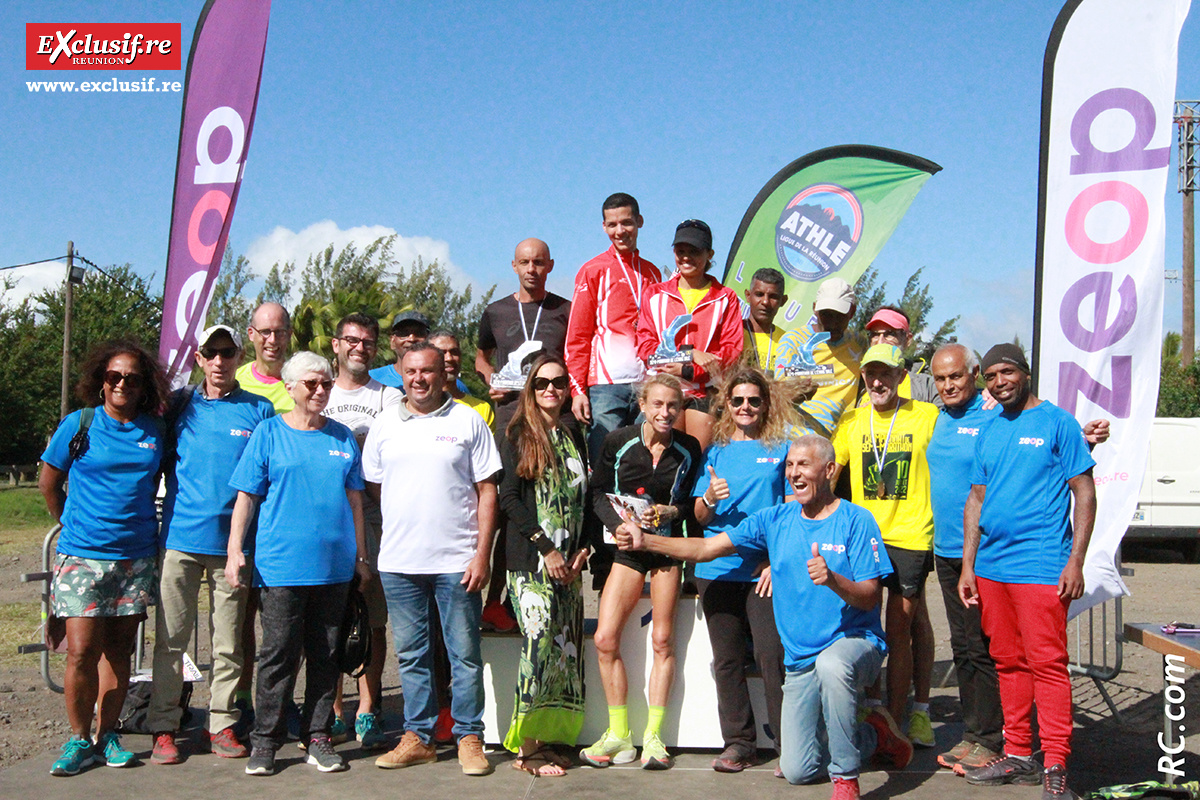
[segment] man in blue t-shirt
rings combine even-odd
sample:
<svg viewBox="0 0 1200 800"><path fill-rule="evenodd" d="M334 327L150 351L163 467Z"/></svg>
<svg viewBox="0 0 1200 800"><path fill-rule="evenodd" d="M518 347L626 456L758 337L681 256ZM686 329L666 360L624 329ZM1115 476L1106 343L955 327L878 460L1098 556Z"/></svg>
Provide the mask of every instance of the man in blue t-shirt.
<svg viewBox="0 0 1200 800"><path fill-rule="evenodd" d="M963 562L958 588L963 604L980 607L982 623L998 673L1006 742L1004 757L965 772L971 785L1043 784L1043 800L1068 800L1074 796L1066 783L1072 728L1071 686L1066 645L1066 625L1068 605L1084 593L1083 564L1097 509L1092 459L1081 427L1068 413L1031 394L1029 366L1019 346L1001 343L987 351L982 366L988 390L1004 409L977 438L964 517ZM1035 695L1045 770L1033 760L1031 719Z"/></svg>
<svg viewBox="0 0 1200 800"><path fill-rule="evenodd" d="M708 561L738 552L751 562L770 558L776 621L785 652L786 674L782 712L780 766L784 777L794 784L815 781L825 762L838 800L855 800L859 795L858 774L863 754L881 756L899 769L909 764L913 751L911 743L880 713L871 713L862 726L856 723L858 692L878 678L886 650L880 618L881 579L892 572L877 523L869 512L832 494L831 481L836 465L832 443L816 434L808 434L796 440L788 451L785 472L797 500L753 513L735 529L702 539L631 535L623 528L616 536L621 549L641 549L686 561ZM820 735L822 721L827 736Z"/></svg>
<svg viewBox="0 0 1200 800"><path fill-rule="evenodd" d="M242 359L241 339L231 327L216 324L201 333L195 359L205 375L200 385L186 387L174 394L168 412L168 441L175 442L172 464L163 463L168 477L161 532L164 550L160 563L160 600L157 608L152 697L146 725L154 732L152 764L177 764L182 760L175 738L181 715L179 701L183 679L183 655L193 634L201 583L206 580L211 588L212 652L213 660L208 728L212 752L220 757L244 757L248 753L234 731L241 713L235 705L236 688L244 666L242 636L248 589L233 589L225 579L226 548L236 492L227 483L256 425L275 413L271 400L240 388L235 374Z"/></svg>

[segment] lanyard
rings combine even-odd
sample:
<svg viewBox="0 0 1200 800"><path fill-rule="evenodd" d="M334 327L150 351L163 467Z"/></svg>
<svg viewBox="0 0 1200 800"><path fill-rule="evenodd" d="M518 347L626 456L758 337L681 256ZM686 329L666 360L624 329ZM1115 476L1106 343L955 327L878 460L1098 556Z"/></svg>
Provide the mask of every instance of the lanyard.
<svg viewBox="0 0 1200 800"><path fill-rule="evenodd" d="M775 327L773 324L767 333L768 341L766 364L765 367L760 359L758 366L761 370L774 370L774 365L772 355L775 342L773 338ZM755 345L754 349L756 360L760 358L756 339L753 331L751 331L751 337Z"/></svg>
<svg viewBox="0 0 1200 800"><path fill-rule="evenodd" d="M874 422L875 410L871 408L870 423L870 429L872 452L877 468L877 489L876 494L879 499L884 499L886 495L886 488L883 477L883 467L886 460L887 452L900 403L898 398L888 430L882 453L877 449L874 428Z"/></svg>
<svg viewBox="0 0 1200 800"><path fill-rule="evenodd" d="M634 296L635 305L639 313L642 299L642 275L640 269L640 256L635 252L631 259L637 280L637 288L634 292L634 284L629 275L628 271L618 253L614 247L614 254L618 263L622 270L626 282Z"/></svg>
<svg viewBox="0 0 1200 800"><path fill-rule="evenodd" d="M538 302L538 308L534 321L532 335L527 328L522 304L518 296L514 295L516 301L518 306L518 313L526 343L535 337L544 305L544 299Z"/></svg>

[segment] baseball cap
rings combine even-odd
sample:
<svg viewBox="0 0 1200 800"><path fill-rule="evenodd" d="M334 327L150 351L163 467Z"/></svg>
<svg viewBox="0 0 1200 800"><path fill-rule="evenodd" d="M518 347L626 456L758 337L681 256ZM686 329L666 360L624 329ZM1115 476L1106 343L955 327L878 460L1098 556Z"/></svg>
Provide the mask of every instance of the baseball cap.
<svg viewBox="0 0 1200 800"><path fill-rule="evenodd" d="M881 308L874 314L865 326L868 331L877 328L881 328L897 330L902 330L908 334L910 331L910 324L906 317L902 314L893 309L887 308Z"/></svg>
<svg viewBox="0 0 1200 800"><path fill-rule="evenodd" d="M680 223L677 227L672 246L680 244L690 244L702 250L712 250L712 233L710 228L703 220L689 219Z"/></svg>
<svg viewBox="0 0 1200 800"><path fill-rule="evenodd" d="M829 278L818 287L814 303L815 311L830 310L843 314L848 313L855 302L855 297L853 289L843 278Z"/></svg>
<svg viewBox="0 0 1200 800"><path fill-rule="evenodd" d="M894 345L881 343L871 346L864 354L860 363L863 367L870 363L881 363L890 367L902 367L905 363L902 350Z"/></svg>
<svg viewBox="0 0 1200 800"><path fill-rule="evenodd" d="M243 348L242 341L238 333L231 327L222 324L218 324L209 327L203 330L198 338L197 347L203 347L208 345L210 340L219 332L226 332L239 349Z"/></svg>
<svg viewBox="0 0 1200 800"><path fill-rule="evenodd" d="M393 333L405 323L415 323L425 328L427 333L430 327L429 319L419 311L410 310L399 313L393 320L390 329Z"/></svg>

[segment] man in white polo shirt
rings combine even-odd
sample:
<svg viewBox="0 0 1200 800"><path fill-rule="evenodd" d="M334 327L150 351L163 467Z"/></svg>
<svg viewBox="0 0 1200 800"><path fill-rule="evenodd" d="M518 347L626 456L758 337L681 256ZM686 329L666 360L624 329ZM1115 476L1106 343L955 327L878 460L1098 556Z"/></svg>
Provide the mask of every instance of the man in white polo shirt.
<svg viewBox="0 0 1200 800"><path fill-rule="evenodd" d="M488 775L493 769L482 751L484 692L480 639L481 591L489 579L489 560L496 513L497 479L501 464L492 434L480 414L453 400L445 390L444 360L440 349L421 341L403 353L401 364L406 400L382 412L372 425L363 448L363 469L369 493L380 497L384 524L377 567L388 605L403 692L405 732L397 747L376 760L377 767L396 768L436 761L433 736L438 709L433 678L429 604L436 603L451 667L453 732L458 740L458 757L465 775Z"/></svg>

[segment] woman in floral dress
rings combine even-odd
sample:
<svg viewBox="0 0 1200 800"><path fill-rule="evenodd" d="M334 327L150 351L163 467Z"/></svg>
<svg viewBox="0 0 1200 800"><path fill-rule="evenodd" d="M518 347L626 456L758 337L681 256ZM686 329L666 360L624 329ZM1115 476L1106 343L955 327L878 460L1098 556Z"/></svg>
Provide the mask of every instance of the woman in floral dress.
<svg viewBox="0 0 1200 800"><path fill-rule="evenodd" d="M586 448L581 432L562 423L559 416L568 392L567 372L561 359L544 355L535 360L500 448L505 472L498 499L507 517L508 588L524 640L518 674L514 715L504 745L518 755L513 766L538 776L562 776L571 762L548 747L549 743L574 744L582 728L584 711L582 570L591 551L583 537L587 493Z"/></svg>

